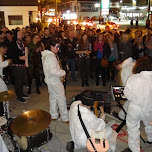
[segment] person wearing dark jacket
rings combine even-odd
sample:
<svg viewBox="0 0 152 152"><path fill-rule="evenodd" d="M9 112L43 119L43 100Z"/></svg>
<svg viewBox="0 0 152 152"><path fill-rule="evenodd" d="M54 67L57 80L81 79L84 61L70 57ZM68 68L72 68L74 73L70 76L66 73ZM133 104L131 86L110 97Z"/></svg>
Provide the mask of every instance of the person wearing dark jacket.
<svg viewBox="0 0 152 152"><path fill-rule="evenodd" d="M49 49L50 45L50 43L53 39L50 35L50 33L49 28L45 27L47 28L44 28L44 36L41 40L41 41L44 45L45 49Z"/></svg>
<svg viewBox="0 0 152 152"><path fill-rule="evenodd" d="M146 50L143 44L143 37L141 35L137 36L137 38L135 40L135 42L132 49L133 55L133 59L138 60L140 58L145 56L145 50Z"/></svg>
<svg viewBox="0 0 152 152"><path fill-rule="evenodd" d="M23 38L22 31L18 31L17 34L17 40L13 43L12 44L10 48L8 50L8 59L12 59L12 63L11 68L13 75L14 79L15 91L17 96L17 100L20 102L24 103L25 101L24 97L25 98L29 97L28 96L24 94L23 93L23 86L24 78L26 74L25 61L28 58L25 55L25 48L22 40Z"/></svg>
<svg viewBox="0 0 152 152"><path fill-rule="evenodd" d="M75 57L75 50L74 50L76 46L77 42L77 39L73 37L73 32L74 31L70 30L68 36L68 37L65 41L66 52L67 60L67 65L70 66L71 66L71 76L74 81L76 80L75 71L76 64Z"/></svg>

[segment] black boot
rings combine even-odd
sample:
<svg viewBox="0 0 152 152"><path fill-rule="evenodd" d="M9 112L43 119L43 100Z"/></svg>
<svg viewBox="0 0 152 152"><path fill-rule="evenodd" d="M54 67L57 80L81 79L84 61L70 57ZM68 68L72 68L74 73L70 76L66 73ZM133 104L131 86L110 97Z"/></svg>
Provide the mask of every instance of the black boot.
<svg viewBox="0 0 152 152"><path fill-rule="evenodd" d="M81 86L84 87L84 80L82 80L82 82Z"/></svg>
<svg viewBox="0 0 152 152"><path fill-rule="evenodd" d="M103 82L103 86L106 86L106 84L107 83Z"/></svg>
<svg viewBox="0 0 152 152"><path fill-rule="evenodd" d="M99 78L100 77L96 78L96 86L99 86Z"/></svg>
<svg viewBox="0 0 152 152"><path fill-rule="evenodd" d="M89 86L88 80L87 79L85 84L87 85L85 86Z"/></svg>
<svg viewBox="0 0 152 152"><path fill-rule="evenodd" d="M31 94L31 87L29 87L28 90L28 94Z"/></svg>
<svg viewBox="0 0 152 152"><path fill-rule="evenodd" d="M37 94L41 94L40 89L39 91L39 87L36 87L36 92Z"/></svg>

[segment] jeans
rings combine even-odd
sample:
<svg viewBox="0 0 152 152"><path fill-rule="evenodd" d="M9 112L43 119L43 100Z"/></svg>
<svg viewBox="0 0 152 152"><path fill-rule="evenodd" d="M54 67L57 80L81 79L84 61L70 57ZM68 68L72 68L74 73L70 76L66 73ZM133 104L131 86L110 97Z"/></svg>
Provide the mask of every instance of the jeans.
<svg viewBox="0 0 152 152"><path fill-rule="evenodd" d="M69 59L67 60L67 64L70 68L71 65L71 75L72 79L75 79L75 68L76 62L75 64L75 59Z"/></svg>

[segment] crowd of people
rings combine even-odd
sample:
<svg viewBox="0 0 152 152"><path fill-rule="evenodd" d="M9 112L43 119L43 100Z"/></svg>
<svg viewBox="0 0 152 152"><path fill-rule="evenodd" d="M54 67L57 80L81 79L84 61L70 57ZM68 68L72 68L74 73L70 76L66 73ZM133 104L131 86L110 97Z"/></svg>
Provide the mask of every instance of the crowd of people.
<svg viewBox="0 0 152 152"><path fill-rule="evenodd" d="M78 71L80 75L82 87L89 86L89 78L95 79L96 86L99 86L102 79L103 88L108 81L118 80L119 81L118 85L126 85L125 92L124 92L128 100L125 105L125 110L129 113L127 116L127 124L129 136L129 147L134 152L139 152L140 150L139 140L137 140L139 133L139 122L143 120L146 127L146 131L148 138L148 142L152 143L151 132L151 114L150 93L152 89L149 82L151 81L152 61L151 59L152 55L152 38L151 29L146 29L144 36L142 30L136 30L134 34L132 32L128 27L125 31L118 31L115 29L110 29L107 25L104 31L86 26L85 25L85 30L82 30L80 25L72 26L56 26L53 24L48 25L50 26L38 30L34 28L26 27L21 29L17 28L14 30L10 30L5 27L1 27L0 32L0 88L2 92L8 90L6 85L9 81L14 84L17 100L22 103L26 102L25 98L29 98L23 91L23 86L28 85L28 94L32 94L32 79L35 79L35 89L37 94L41 94L40 87L42 83L46 83L50 97L49 96L50 104L50 111L51 117L55 120L59 118L58 107L62 121L68 123L70 118L70 126L72 137L76 147L83 147L87 145L82 143L88 139L82 134L82 142L77 144L77 138L73 135L75 135L74 127L80 128L80 123L77 114L78 105L80 105L80 110L86 117L86 122L89 115L91 116L96 123L91 122L92 126L90 127L99 130L105 128L107 128L107 133L110 132L107 136L108 139L112 133L108 126L106 126L102 118L95 119L93 114L88 111L95 101L87 93L81 97L81 102L76 102L72 105L68 116L64 86L66 88L66 81L71 78L66 76L70 68L70 74L72 81L77 82L78 78L75 71ZM142 80L142 85L147 84L146 89L142 89L138 90L139 86L134 87L133 82L137 81L136 84L140 84L139 80ZM150 108L141 110L143 100L148 103ZM125 119L125 117L122 111L116 116ZM137 94L141 94L145 91L146 97L143 94L143 98L139 99ZM139 111L138 115L132 115L132 111L138 110ZM137 106L135 100L141 102ZM137 133L134 137L131 136ZM137 76L130 76L133 74ZM111 149L114 151L115 147Z"/></svg>
<svg viewBox="0 0 152 152"><path fill-rule="evenodd" d="M133 37L132 30L126 29L123 33L122 31L118 32L114 29L110 30L110 29L107 25L104 31L99 30L101 29L90 28L86 25L85 30L81 30L81 26L77 25L75 30L73 26L60 26L56 27L53 23L49 27L45 27L44 30L40 29L39 30L28 27L20 29L16 27L16 30L9 31L6 27L2 27L0 31L0 42L6 42L8 46L7 57L13 59L13 64L10 68L4 69L5 76L7 76L3 78L8 82L8 74L12 73L11 78L10 78L13 82L14 69L16 62L18 62L14 55L14 51L15 46L13 46L16 40L22 42L20 46L18 46L22 48L27 47L28 51L28 64L26 68L27 74L24 74L25 80L29 87L28 94L31 94L32 81L32 77L34 77L36 81L36 93L40 94L39 86L41 85L40 75L40 71L44 72L43 71L41 61L41 56L40 52L44 50L50 49L49 46L50 42L55 39L60 41L60 49L58 55L61 61L64 70L70 69L71 73L71 77L73 81L77 81L76 75L76 71L80 70L79 71L81 78L81 87L89 86L89 78L95 78L97 87L100 82L100 76L102 79L103 86L106 86L106 83L110 80L115 80L115 70L113 67L113 62L119 59L123 61L129 57L131 57L136 60L141 57L146 56L144 55L152 56L151 45L151 39L152 37L150 29L147 29L145 35L143 35L142 30L136 30ZM108 67L101 66L101 59L108 59ZM24 63L25 58L21 58L20 62ZM22 36L17 36L17 33L21 33ZM42 81L44 80L44 76L42 73ZM21 92L20 95L18 93L18 97L21 98Z"/></svg>

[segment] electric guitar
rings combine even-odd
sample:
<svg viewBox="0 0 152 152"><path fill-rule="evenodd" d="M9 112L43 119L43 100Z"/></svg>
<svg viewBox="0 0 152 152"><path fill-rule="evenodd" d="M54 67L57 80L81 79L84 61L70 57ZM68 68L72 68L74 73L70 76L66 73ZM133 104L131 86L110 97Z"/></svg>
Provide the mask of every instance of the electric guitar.
<svg viewBox="0 0 152 152"><path fill-rule="evenodd" d="M105 152L109 150L109 144L107 140L105 138L105 131L104 129L101 131L95 131L93 130L91 134L91 140L95 148L96 148L97 152ZM93 152L96 150L94 150L92 145L88 139L87 141L87 148L89 152ZM94 111L96 116L98 117L98 113L97 106L98 108L98 103L96 100L94 103ZM104 107L100 108L101 112L101 114L104 114L104 110L103 108Z"/></svg>

